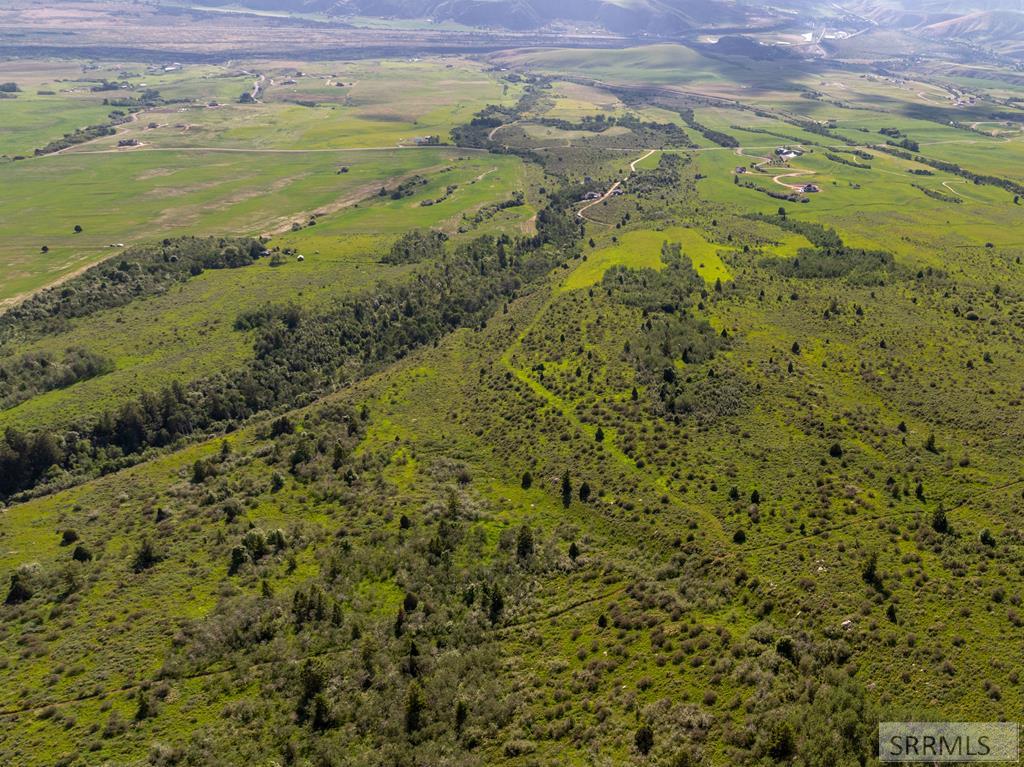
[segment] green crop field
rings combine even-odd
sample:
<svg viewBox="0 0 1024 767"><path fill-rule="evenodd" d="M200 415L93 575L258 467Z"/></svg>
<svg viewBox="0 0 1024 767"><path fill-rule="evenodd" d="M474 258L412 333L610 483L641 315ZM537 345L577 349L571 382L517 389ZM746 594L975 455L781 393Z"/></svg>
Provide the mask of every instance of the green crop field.
<svg viewBox="0 0 1024 767"><path fill-rule="evenodd" d="M4 285L5 299L34 288L110 254L110 245L139 243L151 237L155 226L161 234L182 234L198 231L257 234L279 230L322 209L353 204L398 179L426 169L444 167L458 155L452 149L411 149L352 153L299 153L269 154L176 151L105 154L75 153L20 162L4 170L8 181L0 194L0 204L21 214L6 218L0 228L5 238L0 249L9 276ZM338 174L341 166L350 168L350 173Z"/></svg>
<svg viewBox="0 0 1024 767"><path fill-rule="evenodd" d="M0 547L0 763L23 766L350 765L648 765L660 767L877 766L879 721L1016 722L1024 704L1018 659L1024 654L1024 344L1024 171L1018 75L995 54L978 73L926 55L884 68L828 56L879 41L830 38L817 58L747 47L759 57L672 42L628 48L543 48L516 32L516 50L331 59L339 53L168 62L21 58L0 63L0 82L17 82L0 135ZM307 34L428 35L438 29L491 51L491 32L459 22L287 13L267 8L174 11ZM629 0L614 12L642 15L654 6Z"/></svg>
<svg viewBox="0 0 1024 767"><path fill-rule="evenodd" d="M454 58L440 62L316 65L342 75L351 88L324 87L321 73L303 73L301 89L280 85L280 91L299 91L294 99L340 98L315 106L300 106L278 95L278 86L266 86L266 100L256 104L235 104L240 93L252 87L255 75L240 75L241 68L202 67L150 76L141 64L76 71L88 83L106 82L126 73L117 82L157 89L169 103L141 110L132 122L119 126L115 135L72 146L58 155L32 158L0 166L4 177L0 203L8 213L0 227L0 261L7 275L0 289L0 301L20 296L107 256L109 244L144 242L155 229L160 235L205 232L257 234L287 227L291 218L357 202L388 183L466 153L409 146L418 137L442 137L490 100L516 100L516 85L502 85L473 65ZM105 92L86 95L62 91L44 98L23 94L3 104L17 119L10 129L11 150L29 153L79 126L102 122L110 108L95 106ZM76 121L65 128L41 119L41 110L63 112ZM275 63L264 77L284 81L300 70ZM75 70L71 66L51 72L64 88ZM141 145L118 149L117 142L135 140ZM21 70L11 66L3 77L17 77Z"/></svg>

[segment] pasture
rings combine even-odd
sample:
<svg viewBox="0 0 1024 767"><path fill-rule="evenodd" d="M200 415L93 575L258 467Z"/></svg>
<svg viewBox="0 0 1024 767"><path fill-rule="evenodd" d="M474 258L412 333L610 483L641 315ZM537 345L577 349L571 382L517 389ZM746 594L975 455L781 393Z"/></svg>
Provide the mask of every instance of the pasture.
<svg viewBox="0 0 1024 767"><path fill-rule="evenodd" d="M170 103L143 109L114 135L76 145L58 154L0 164L3 181L0 203L8 213L0 227L0 263L5 271L0 301L15 299L110 255L109 244L141 242L157 231L164 235L199 231L238 235L274 232L321 209L339 209L413 173L442 167L446 159L465 155L448 149L415 147L415 139L433 136L446 142L450 130L488 102L515 101L516 85L500 82L476 64L455 58L416 62L336 63L303 73L281 62L268 66L258 104L237 104L238 96L252 87L258 76L242 67L189 67L171 72L147 72L142 65L71 68L68 64L42 71L64 89L44 98L25 93L2 104L15 117L8 134L9 150L27 153L61 136L48 114L63 114L69 130L96 122L111 109L98 103L105 97L154 88ZM91 92L90 86L107 81L123 84L127 90ZM43 84L40 73L22 78L26 89ZM2 77L18 78L23 71L9 65ZM295 104L295 100L320 99L314 107ZM139 145L117 148L121 141L137 141Z"/></svg>

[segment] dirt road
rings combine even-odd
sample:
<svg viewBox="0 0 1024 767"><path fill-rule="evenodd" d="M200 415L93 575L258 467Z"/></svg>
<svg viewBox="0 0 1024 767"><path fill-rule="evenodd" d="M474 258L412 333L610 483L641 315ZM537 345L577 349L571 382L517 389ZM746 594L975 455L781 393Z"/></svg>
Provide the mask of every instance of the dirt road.
<svg viewBox="0 0 1024 767"><path fill-rule="evenodd" d="M614 195L624 182L628 180L631 175L636 172L636 166L641 162L654 154L657 150L652 149L642 156L630 163L630 174L621 180L615 182L601 197L586 204L577 212L577 216L582 219L607 226L610 224L589 218L584 215L586 211L593 207L606 201Z"/></svg>

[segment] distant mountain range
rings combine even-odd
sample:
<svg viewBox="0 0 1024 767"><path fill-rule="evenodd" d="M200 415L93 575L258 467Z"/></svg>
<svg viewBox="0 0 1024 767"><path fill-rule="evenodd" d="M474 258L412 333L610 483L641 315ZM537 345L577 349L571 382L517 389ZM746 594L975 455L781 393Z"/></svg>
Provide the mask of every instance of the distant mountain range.
<svg viewBox="0 0 1024 767"><path fill-rule="evenodd" d="M772 18L772 14L754 6L719 0L560 0L556 3L549 0L243 0L242 5L253 9L388 18L429 18L438 21L452 21L471 26L523 30L537 29L558 22L585 24L619 34L631 35L648 34L662 36L681 34L696 28L742 26L754 21ZM201 4L212 6L239 5L238 0L202 0Z"/></svg>
<svg viewBox="0 0 1024 767"><path fill-rule="evenodd" d="M1024 53L1024 0L973 0L954 2L947 0L862 0L850 5L849 9L880 26L909 32L937 41L955 41L996 48L1008 53Z"/></svg>
<svg viewBox="0 0 1024 767"><path fill-rule="evenodd" d="M558 23L590 27L621 35L667 37L681 36L696 30L725 30L732 33L775 27L814 26L819 23L833 25L838 17L852 27L865 23L887 29L918 35L935 41L964 42L991 47L1012 53L1024 53L1024 0L857 0L843 5L817 0L778 0L770 5L732 0L524 0L198 0L202 6L242 6L258 10L324 14L341 17L360 16L403 19L422 18L460 23L468 26L528 31Z"/></svg>
<svg viewBox="0 0 1024 767"><path fill-rule="evenodd" d="M971 40L978 42L1004 40L1008 38L1024 36L1024 11L1000 10L992 10L973 13L948 19L923 26L921 31L932 37Z"/></svg>

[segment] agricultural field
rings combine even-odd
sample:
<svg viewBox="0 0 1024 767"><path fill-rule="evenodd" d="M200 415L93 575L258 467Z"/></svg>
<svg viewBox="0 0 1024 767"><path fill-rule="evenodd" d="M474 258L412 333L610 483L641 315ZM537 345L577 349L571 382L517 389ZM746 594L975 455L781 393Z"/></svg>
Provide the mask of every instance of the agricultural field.
<svg viewBox="0 0 1024 767"><path fill-rule="evenodd" d="M861 767L878 764L877 723L885 721L1016 721L1024 707L1018 658L1024 656L1024 384L1023 115L1005 80L953 80L922 64L894 77L801 59L744 59L697 45L659 44L606 50L523 48L474 55L185 64L182 68L80 60L7 61L0 79L19 82L4 150L27 157L0 164L0 301L0 711L0 762L21 765L588 765ZM131 100L158 89L106 134L31 157L71 128L110 118L89 85L115 80ZM66 103L66 126L36 119L48 98Z"/></svg>
<svg viewBox="0 0 1024 767"><path fill-rule="evenodd" d="M345 294L375 287L407 269L379 264L379 252L410 226L432 227L455 234L459 228L491 232L529 233L531 208L525 204L484 222L474 222L474 214L489 203L505 201L509 189L526 186L524 170L516 159L469 154L457 159L444 149L403 155L421 162L428 157L435 161L431 166L411 165L409 175L430 174L429 182L417 186L413 195L397 200L378 197L377 186L357 187L344 198L345 207L330 213L327 206L307 208L318 212L315 218L298 220L302 225L293 232L291 220L285 221L283 233L273 238L274 247L295 252L284 266L261 264L242 270L209 271L166 294L81 318L65 330L19 346L20 354L58 355L66 348L86 346L114 361L114 371L69 388L54 390L0 412L0 427L61 426L111 407L143 387L196 379L228 367L242 366L251 354L251 338L232 329L236 315L267 303L293 300L314 308ZM391 160L372 153L353 163L350 175L324 177L334 187L336 178L359 181L358 165ZM421 202L438 200L451 187L455 187L444 201L423 207ZM294 189L282 188L280 198L293 200ZM201 218L189 231L206 226ZM261 196L261 206L274 201ZM211 225L216 232L229 229Z"/></svg>
<svg viewBox="0 0 1024 767"><path fill-rule="evenodd" d="M109 256L109 246L144 242L154 230L171 235L197 231L230 234L271 234L319 211L340 209L428 168L438 169L467 153L439 147L416 146L416 139L446 137L451 128L491 101L516 101L516 83L500 83L474 63L444 59L429 63L338 64L329 71L345 73L347 88L325 85L324 75L311 71L296 79L299 70L282 62L269 65L264 80L291 81L296 85L263 85L257 103L237 104L240 95L251 90L259 75L241 72L244 68L189 67L170 73L151 73L142 65L50 65L44 70L56 95L36 98L26 93L39 82L40 73L3 106L17 118L6 139L11 154L29 154L81 126L104 122L111 108L99 104L113 92L137 100L139 92L155 88L160 102L139 108L114 134L71 145L56 153L0 164L4 180L0 203L8 213L0 224L0 261L7 275L0 289L0 301L10 301ZM51 122L39 123L40 110L63 112L66 104L76 122L54 127ZM106 81L125 85L124 89L92 93L89 89ZM0 80L19 77L20 65L0 69ZM435 84L426 86L428 68ZM58 102L39 106L43 97Z"/></svg>

